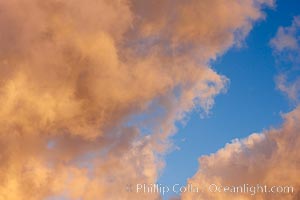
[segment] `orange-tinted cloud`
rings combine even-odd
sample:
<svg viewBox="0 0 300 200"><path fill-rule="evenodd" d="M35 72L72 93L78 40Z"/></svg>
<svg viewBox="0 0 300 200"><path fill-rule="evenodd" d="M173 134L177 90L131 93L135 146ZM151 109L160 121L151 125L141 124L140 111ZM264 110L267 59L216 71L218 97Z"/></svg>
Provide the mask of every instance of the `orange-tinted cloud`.
<svg viewBox="0 0 300 200"><path fill-rule="evenodd" d="M187 193L183 194L181 199L186 200L193 199L206 200L215 199L213 200L242 199L279 199L294 200L299 198L299 194L300 182L298 177L300 176L299 167L299 162L300 158L298 150L300 143L299 133L300 129L299 123L300 119L300 107L297 108L283 117L285 121L282 127L278 129L272 129L260 134L251 134L248 138L241 140L236 140L219 150L217 153L201 157L199 161L201 166L199 170L188 182L200 188L207 188L201 193ZM256 194L249 192L232 193L230 192L213 192L208 189L211 184L215 184L219 186L242 186L245 184L256 187L258 183L262 186L267 185L269 188L275 186L293 186L293 193L281 193L256 192Z"/></svg>
<svg viewBox="0 0 300 200"><path fill-rule="evenodd" d="M285 27L279 27L275 37L270 41L271 46L272 46L277 53L283 52L284 51L288 51L292 50L293 51L298 50L299 52L299 42L298 35L300 24L300 17L298 16L294 18L291 26Z"/></svg>
<svg viewBox="0 0 300 200"><path fill-rule="evenodd" d="M261 6L265 4L272 5L271 1L252 0L240 1L139 1L76 0L72 1L54 0L47 1L35 0L12 0L0 2L0 61L1 65L0 78L0 142L1 146L0 161L0 200L38 200L58 196L64 196L69 199L155 199L157 194L143 196L125 191L126 185L132 183L154 183L163 164L158 155L164 152L168 147L167 137L175 132L174 122L183 119L186 113L198 106L207 111L213 104L213 98L225 88L227 79L213 71L208 65L209 61L233 45L241 42L251 28L253 22L262 18ZM165 111L153 124L153 131L147 136L141 134L138 126L127 124L131 117L137 114L150 112L150 104Z"/></svg>
<svg viewBox="0 0 300 200"><path fill-rule="evenodd" d="M290 67L285 67L276 78L276 82L278 89L288 96L288 98L292 100L298 104L299 97L300 85L300 81L299 77L293 78L293 73L299 70L298 66L300 62L299 56L300 54L300 41L299 37L300 33L300 17L296 16L293 20L292 25L285 27L279 27L277 32L274 38L270 42L270 44L273 49L275 54L278 61L283 61L286 63L290 63Z"/></svg>

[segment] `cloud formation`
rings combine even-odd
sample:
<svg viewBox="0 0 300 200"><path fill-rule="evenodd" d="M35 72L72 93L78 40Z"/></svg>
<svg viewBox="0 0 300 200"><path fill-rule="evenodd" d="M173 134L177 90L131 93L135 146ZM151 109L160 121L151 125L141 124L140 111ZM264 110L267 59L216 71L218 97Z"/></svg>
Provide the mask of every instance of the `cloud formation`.
<svg viewBox="0 0 300 200"><path fill-rule="evenodd" d="M174 123L184 118L186 113L198 106L207 112L213 104L213 98L225 88L227 79L211 69L208 63L233 45L238 45L251 29L253 22L265 17L261 10L263 5L272 6L271 0L219 1L214 0L196 1L176 1L120 0L116 1L98 0L76 0L72 1L54 0L47 1L35 0L12 0L0 2L0 103L0 142L1 146L0 159L0 200L32 200L51 199L62 196L68 199L84 199L88 200L109 199L157 199L156 194L146 196L125 191L126 183L154 183L163 164L159 157L168 147L167 138L176 131ZM149 135L142 134L139 126L134 124L128 125L132 116L145 113L151 116L153 107L163 112L151 124L152 130Z"/></svg>
<svg viewBox="0 0 300 200"><path fill-rule="evenodd" d="M292 75L299 71L299 67L300 61L299 57L300 55L300 16L295 16L292 23L289 27L279 27L277 32L274 38L270 42L270 44L273 49L277 59L281 65L283 62L287 67L281 69L279 74L276 79L276 83L279 90L286 94L288 98L298 103L299 98L300 86L300 81L299 77L295 77Z"/></svg>
<svg viewBox="0 0 300 200"><path fill-rule="evenodd" d="M299 173L300 163L299 149L300 143L300 107L299 105L292 111L284 115L284 124L279 128L274 128L259 134L255 133L242 140L235 140L215 153L208 156L202 156L199 160L199 171L187 182L205 189L203 193L183 193L181 199L184 200L196 199L203 200L215 200L254 199L295 200L300 198L299 188L300 189ZM285 69L281 69L276 81L278 88L294 101L298 102L300 84L298 76L291 77L295 71L300 70L297 67L298 61L295 55L299 55L299 32L300 28L299 23L299 17L295 17L290 27L279 27L276 36L272 39L270 43L274 50L277 59L280 61L284 60L285 64L290 63ZM250 186L265 185L269 186L268 191L270 187L277 186L282 187L289 186L293 187L293 193L277 193L259 192L252 196L250 192L246 193L212 192L208 189L211 184L215 184L219 186L242 186L247 183Z"/></svg>
<svg viewBox="0 0 300 200"><path fill-rule="evenodd" d="M299 198L299 194L300 182L298 177L300 176L299 167L299 163L300 157L298 152L298 148L300 144L300 139L299 134L300 128L299 124L300 118L300 107L297 108L283 117L285 121L283 125L280 129L272 129L260 134L251 134L248 138L241 140L236 140L222 148L216 153L208 156L204 156L199 159L200 167L199 171L187 182L202 188L206 187L203 193L186 193L182 195L182 200L197 199L213 200L242 199L279 199L294 200ZM256 186L257 184L269 186L269 190L272 186L294 186L294 193L268 193L258 192L253 196L249 193L212 192L208 190L210 184L226 186L242 186L245 184L252 186Z"/></svg>

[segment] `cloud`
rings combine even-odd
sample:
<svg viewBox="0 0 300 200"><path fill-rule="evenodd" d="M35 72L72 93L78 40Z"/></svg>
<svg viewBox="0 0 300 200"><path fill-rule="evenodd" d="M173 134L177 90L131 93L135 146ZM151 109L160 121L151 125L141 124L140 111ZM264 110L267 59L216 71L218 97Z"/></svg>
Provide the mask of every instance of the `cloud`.
<svg viewBox="0 0 300 200"><path fill-rule="evenodd" d="M286 66L280 68L280 72L276 79L276 84L279 90L288 96L289 99L297 103L299 98L299 87L300 80L298 76L295 76L299 70L299 56L300 48L299 44L300 26L300 16L295 16L292 23L289 27L279 27L275 37L271 39L270 44L274 51L277 60L280 66Z"/></svg>
<svg viewBox="0 0 300 200"><path fill-rule="evenodd" d="M299 16L295 16L293 20L292 25L288 27L279 27L275 37L270 41L271 46L277 51L280 52L290 50L299 50L299 37L297 36L299 33L300 22L300 18Z"/></svg>
<svg viewBox="0 0 300 200"><path fill-rule="evenodd" d="M300 81L299 77L291 81L288 77L287 73L280 73L276 78L276 84L278 89L288 96L288 98L296 102L297 102L299 98L300 86Z"/></svg>
<svg viewBox="0 0 300 200"><path fill-rule="evenodd" d="M163 163L160 156L170 147L167 138L176 131L175 122L183 119L186 113L199 106L207 112L213 104L214 97L226 88L227 78L218 74L209 67L208 63L233 45L240 43L247 34L256 20L263 19L264 15L261 11L263 5L272 5L272 1L193 1L136 1L76 0L72 1L52 0L48 1L32 0L0 1L0 61L1 65L0 78L0 142L1 146L0 161L0 199L21 200L32 200L49 199L62 196L68 199L158 199L157 194L144 195L126 192L126 184L155 182ZM152 130L149 135L142 134L139 126L135 124L128 125L132 116L151 112L153 107L163 111L151 125Z"/></svg>
<svg viewBox="0 0 300 200"><path fill-rule="evenodd" d="M214 154L201 157L199 161L201 167L197 173L187 182L196 186L209 188L209 184L213 184L227 186L240 186L246 184L252 186L256 186L257 184L269 186L269 190L272 186L294 186L294 193L287 194L279 193L257 193L253 196L249 193L218 193L211 192L207 189L202 193L187 193L183 194L182 199L213 199L217 200L220 199L224 200L229 199L251 199L255 197L255 199L288 199L295 200L299 195L298 190L300 186L299 175L299 162L300 158L297 150L300 143L299 131L300 129L299 123L300 117L300 107L283 116L285 121L281 128L277 129L272 129L259 134L253 134L242 140L236 140L226 146Z"/></svg>

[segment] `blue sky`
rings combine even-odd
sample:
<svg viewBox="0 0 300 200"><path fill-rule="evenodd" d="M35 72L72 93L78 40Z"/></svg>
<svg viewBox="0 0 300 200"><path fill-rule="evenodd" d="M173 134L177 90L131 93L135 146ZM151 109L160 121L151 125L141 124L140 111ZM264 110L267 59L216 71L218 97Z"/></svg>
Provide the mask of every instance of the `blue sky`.
<svg viewBox="0 0 300 200"><path fill-rule="evenodd" d="M215 104L208 117L203 118L195 111L189 115L189 121L185 126L179 125L179 132L173 137L174 143L179 148L166 156L166 166L159 180L160 184L171 185L177 183L185 185L187 178L192 177L198 169L198 158L202 155L212 154L235 138L244 138L255 132L261 132L272 127L277 127L282 123L281 113L285 113L289 111L293 108L292 104L276 87L274 79L278 73L277 66L272 50L269 44L270 39L274 37L279 26L289 26L294 16L300 15L300 2L296 0L282 0L276 2L276 8L266 10L266 19L262 21L257 22L243 44L240 48L234 47L222 56L212 63L212 67L219 73L226 76L230 79L230 84L226 93L218 95L215 100ZM166 200L172 194L171 193L166 196Z"/></svg>

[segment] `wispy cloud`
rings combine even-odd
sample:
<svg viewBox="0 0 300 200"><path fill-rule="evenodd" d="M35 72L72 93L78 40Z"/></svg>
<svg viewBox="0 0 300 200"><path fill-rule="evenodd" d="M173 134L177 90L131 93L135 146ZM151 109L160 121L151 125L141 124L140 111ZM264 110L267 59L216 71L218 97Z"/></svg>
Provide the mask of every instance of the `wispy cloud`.
<svg viewBox="0 0 300 200"><path fill-rule="evenodd" d="M292 23L289 27L279 27L275 37L270 41L270 44L273 49L277 59L281 65L283 62L286 67L281 68L280 72L276 79L277 86L279 90L286 94L291 100L298 103L299 98L300 80L298 76L293 75L300 70L299 66L300 62L299 56L300 54L300 48L299 44L300 44L299 38L300 34L300 16L295 16Z"/></svg>
<svg viewBox="0 0 300 200"><path fill-rule="evenodd" d="M271 46L279 53L281 53L285 51L299 51L299 39L298 35L299 35L300 22L300 18L299 16L295 16L291 26L287 27L279 27L275 37L270 41Z"/></svg>

